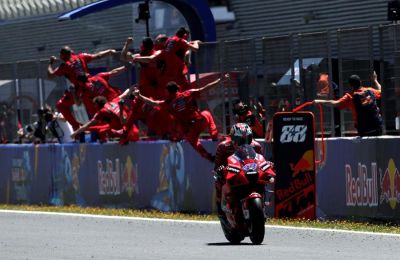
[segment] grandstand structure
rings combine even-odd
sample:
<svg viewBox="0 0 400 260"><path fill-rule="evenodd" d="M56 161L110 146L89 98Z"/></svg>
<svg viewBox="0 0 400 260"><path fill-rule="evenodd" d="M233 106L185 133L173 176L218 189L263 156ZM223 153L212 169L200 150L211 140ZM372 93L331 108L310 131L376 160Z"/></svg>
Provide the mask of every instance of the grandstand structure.
<svg viewBox="0 0 400 260"><path fill-rule="evenodd" d="M80 7L91 3L97 0L5 0L0 2L0 20L7 20L23 18L35 16L45 15L55 13L65 12L67 10Z"/></svg>
<svg viewBox="0 0 400 260"><path fill-rule="evenodd" d="M349 73L357 73L366 80L372 69L378 69L381 80L385 87L384 112L388 121L388 129L395 133L395 117L400 115L400 103L397 88L399 60L400 55L397 49L400 29L389 27L394 24L387 17L387 0L374 0L354 1L342 0L320 1L307 0L289 1L241 0L208 0L216 23L217 42L204 44L192 65L195 72L202 73L221 71L236 71L240 75L239 90L241 96L247 99L251 96L263 99L265 104L276 103L286 99L290 100L293 107L298 99L302 102L315 98L311 94L315 88L315 75L324 70L337 75L329 80L335 80L338 85L345 85ZM65 88L65 83L47 81L46 73L47 60L50 55L57 55L61 46L69 45L77 52L94 52L108 48L120 49L128 36L135 36L134 48L138 48L141 39L145 34L145 24L134 22L138 15L138 3L126 4L84 16L78 19L59 22L57 18L62 14L79 7L99 1L93 0L0 0L0 35L4 36L0 42L0 77L1 91L5 93L0 101L9 102L19 96L29 96L37 99L40 106L46 103L54 104ZM151 1L150 36L154 37L159 33L173 34L178 27L188 25L182 15L172 6L162 1ZM315 61L319 63L311 74L298 75L301 93L294 93L296 88L292 86L296 67ZM30 123L33 109L25 101L21 101L23 123ZM115 59L91 65L106 70L121 63ZM342 130L352 132L352 122L349 121ZM327 115L327 124L333 125L332 115ZM279 88L273 87L280 84L285 86ZM271 117L275 108L269 110ZM343 86L341 94L347 89ZM342 120L350 118L347 114ZM344 58L346 63L340 62Z"/></svg>
<svg viewBox="0 0 400 260"><path fill-rule="evenodd" d="M7 35L6 40L1 42L0 62L6 62L47 57L62 45L68 43L75 45L77 50L89 50L102 47L120 48L121 42L127 35L135 34L139 36L144 33L144 24L136 26L134 20L137 15L137 4L125 5L87 16L77 21L57 23L57 16L68 11L97 1L93 0L5 0L0 2L0 35ZM210 5L217 23L217 37L220 41L244 38L256 38L259 43L262 37L282 35L292 33L305 33L363 26L387 24L387 0L374 0L354 1L343 0L323 1L302 0L298 1L267 1L261 0L249 1L237 0L215 1L210 0ZM163 5L162 1L152 1L152 8L157 9ZM260 44L257 44L257 52L261 52ZM152 17L156 19L157 15L154 11ZM258 55L259 62L263 59ZM100 36L101 33L108 36Z"/></svg>

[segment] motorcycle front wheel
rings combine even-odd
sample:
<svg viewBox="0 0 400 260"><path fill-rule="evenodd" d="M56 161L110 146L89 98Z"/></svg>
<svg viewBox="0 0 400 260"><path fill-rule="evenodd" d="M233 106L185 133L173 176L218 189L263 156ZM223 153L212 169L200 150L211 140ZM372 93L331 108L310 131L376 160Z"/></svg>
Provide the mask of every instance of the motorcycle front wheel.
<svg viewBox="0 0 400 260"><path fill-rule="evenodd" d="M240 234L237 230L233 229L225 216L219 216L219 218L223 232L226 238L230 243L235 244L239 244L244 238L244 236Z"/></svg>
<svg viewBox="0 0 400 260"><path fill-rule="evenodd" d="M262 243L264 239L265 231L265 220L264 213L263 202L261 198L255 198L248 201L248 206L250 218L249 222L249 226L250 240L251 240L253 244L257 244L258 245Z"/></svg>

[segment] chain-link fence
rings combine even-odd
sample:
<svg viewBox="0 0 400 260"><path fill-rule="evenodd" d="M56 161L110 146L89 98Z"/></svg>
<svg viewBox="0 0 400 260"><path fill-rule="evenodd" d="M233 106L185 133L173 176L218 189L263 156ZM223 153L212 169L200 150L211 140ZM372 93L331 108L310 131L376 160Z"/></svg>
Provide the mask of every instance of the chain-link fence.
<svg viewBox="0 0 400 260"><path fill-rule="evenodd" d="M262 38L262 69L256 63L256 39L248 39L209 43L202 43L198 52L192 54L192 59L190 79L193 88L200 87L218 78L224 73L229 72L231 76L229 81L205 93L199 101L199 108L210 110L214 116L218 128L221 133L226 133L234 119L232 112L233 102L238 99L251 103L257 100L262 102L266 110L266 118L268 122L277 111L289 111L302 103L316 99L338 99L350 90L346 79L353 74L358 74L362 80L363 86L371 86L371 74L375 70L382 85L382 98L380 105L384 119L384 129L386 134L399 134L400 102L400 51L398 46L400 34L400 25L390 25L377 28L370 27L302 34L296 34ZM48 79L47 74L48 60L34 60L0 65L1 107L0 116L1 140L15 140L18 125L30 124L37 119L37 110L47 104L53 107L68 87L68 81L62 78ZM350 111L333 109L325 107L323 126L329 136L355 135L354 120ZM112 79L111 84L123 90L138 80L138 68L129 64L130 68L127 72ZM95 61L89 64L92 73L107 71L125 64L121 62L118 55ZM319 111L312 107L308 109L314 112L317 119ZM374 29L378 30L378 37L374 36ZM322 127L317 123L317 131Z"/></svg>

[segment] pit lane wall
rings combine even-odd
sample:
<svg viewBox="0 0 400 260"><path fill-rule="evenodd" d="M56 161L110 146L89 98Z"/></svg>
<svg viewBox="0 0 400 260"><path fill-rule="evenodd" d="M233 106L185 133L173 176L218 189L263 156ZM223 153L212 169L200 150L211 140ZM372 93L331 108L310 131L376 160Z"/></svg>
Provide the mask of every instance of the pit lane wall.
<svg viewBox="0 0 400 260"><path fill-rule="evenodd" d="M143 208L153 208L165 211L187 211L207 213L215 210L213 202L214 190L211 172L213 165L198 155L187 142L173 143L165 141L139 142L123 146L116 144L86 144L4 145L0 145L0 204L41 204L62 205L75 204L83 206L101 206ZM380 137L378 138L340 138L326 140L326 161L318 167L317 181L318 217L351 217L351 216L400 220L400 137ZM216 143L204 140L203 144L208 151L215 151ZM265 145L268 159L271 156L269 146Z"/></svg>
<svg viewBox="0 0 400 260"><path fill-rule="evenodd" d="M317 191L319 211L317 214L321 217L325 216L332 217L349 217L354 216L359 217L384 219L400 221L400 137L394 137L384 136L376 138L361 138L357 137L345 138L335 138L329 139L326 143L326 161L320 165L317 171Z"/></svg>

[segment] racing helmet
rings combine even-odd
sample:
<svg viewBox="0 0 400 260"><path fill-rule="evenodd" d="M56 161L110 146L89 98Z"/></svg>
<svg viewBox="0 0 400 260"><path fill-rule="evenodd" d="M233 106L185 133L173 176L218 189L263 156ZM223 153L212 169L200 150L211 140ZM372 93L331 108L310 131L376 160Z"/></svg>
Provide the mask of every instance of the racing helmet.
<svg viewBox="0 0 400 260"><path fill-rule="evenodd" d="M239 146L248 145L252 143L253 137L252 131L249 125L245 123L237 123L232 126L232 127L230 131L230 136L233 144L237 146Z"/></svg>

